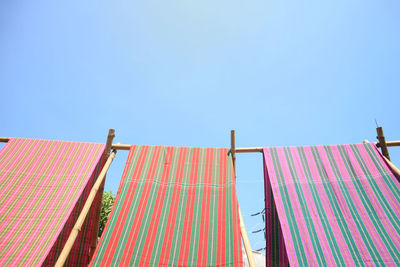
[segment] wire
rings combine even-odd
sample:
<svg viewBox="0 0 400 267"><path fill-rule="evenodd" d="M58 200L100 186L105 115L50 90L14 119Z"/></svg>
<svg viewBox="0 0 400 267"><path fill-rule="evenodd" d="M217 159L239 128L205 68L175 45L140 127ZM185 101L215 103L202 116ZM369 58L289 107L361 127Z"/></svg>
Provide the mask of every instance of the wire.
<svg viewBox="0 0 400 267"><path fill-rule="evenodd" d="M252 231L252 233L257 233L263 231L265 231L265 226L263 229L255 230L257 231Z"/></svg>
<svg viewBox="0 0 400 267"><path fill-rule="evenodd" d="M265 214L265 208L263 208L263 210L257 213L253 214L250 215L252 216L256 216L261 214Z"/></svg>

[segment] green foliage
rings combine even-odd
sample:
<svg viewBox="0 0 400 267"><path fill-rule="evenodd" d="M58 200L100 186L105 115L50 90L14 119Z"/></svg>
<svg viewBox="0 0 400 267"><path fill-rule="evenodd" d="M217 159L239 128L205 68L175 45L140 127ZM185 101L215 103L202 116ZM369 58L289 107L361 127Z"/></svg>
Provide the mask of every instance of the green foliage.
<svg viewBox="0 0 400 267"><path fill-rule="evenodd" d="M100 215L99 229L98 236L100 237L105 227L107 220L112 208L113 204L115 200L115 196L112 192L111 190L108 192L104 192L102 199L102 203Z"/></svg>

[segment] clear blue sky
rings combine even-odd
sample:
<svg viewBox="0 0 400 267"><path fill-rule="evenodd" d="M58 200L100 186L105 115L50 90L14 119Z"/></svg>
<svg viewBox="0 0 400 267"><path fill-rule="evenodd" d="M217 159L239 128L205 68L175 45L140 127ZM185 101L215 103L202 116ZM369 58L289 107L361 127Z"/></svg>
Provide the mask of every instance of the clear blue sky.
<svg viewBox="0 0 400 267"><path fill-rule="evenodd" d="M323 1L211 1L207 0L135 1L34 1L20 0L0 2L0 30L1 136L27 137L98 142L104 142L109 128L116 128L116 142L131 144L158 144L182 146L205 146L226 147L230 145L230 129L236 129L238 147L353 143L375 139L375 117L383 128L388 140L400 140L399 112L400 86L400 1L341 0ZM262 227L261 218L251 218L245 215L261 210L263 206L262 155L238 155L238 194L248 231ZM106 190L116 192L127 152L119 152L107 178ZM263 247L263 234L250 234L254 249ZM392 148L390 152L395 163L400 164L400 148Z"/></svg>

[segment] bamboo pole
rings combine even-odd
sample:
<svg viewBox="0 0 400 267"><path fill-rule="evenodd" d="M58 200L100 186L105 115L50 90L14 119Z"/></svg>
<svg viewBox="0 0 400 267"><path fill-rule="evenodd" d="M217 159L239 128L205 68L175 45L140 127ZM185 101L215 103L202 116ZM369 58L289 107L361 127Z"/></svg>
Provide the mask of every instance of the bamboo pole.
<svg viewBox="0 0 400 267"><path fill-rule="evenodd" d="M236 148L235 151L237 153L258 153L258 152L262 153L263 151L263 147L244 147L242 148ZM118 144L113 144L112 147L112 149L121 150L129 150L131 146L130 144L124 144L116 145ZM400 146L400 141L386 141L386 146L389 147L393 147ZM380 143L379 142L375 142L375 144L379 147L380 147Z"/></svg>
<svg viewBox="0 0 400 267"><path fill-rule="evenodd" d="M92 204L97 193L103 180L104 179L108 169L110 166L116 154L116 150L113 150L106 162L92 189L79 216L61 253L56 262L55 267L62 267L64 264L80 231L83 224Z"/></svg>
<svg viewBox="0 0 400 267"><path fill-rule="evenodd" d="M386 141L387 148L388 147L393 147L400 146L400 141ZM380 146L378 142L377 144L378 148Z"/></svg>
<svg viewBox="0 0 400 267"><path fill-rule="evenodd" d="M384 156L383 157L384 159L387 163L398 176L400 177L400 169L399 169L388 159ZM364 140L363 143L369 143L369 141L368 140Z"/></svg>
<svg viewBox="0 0 400 267"><path fill-rule="evenodd" d="M400 171L390 160L385 157L384 158L385 160L395 173L400 177Z"/></svg>
<svg viewBox="0 0 400 267"><path fill-rule="evenodd" d="M262 152L263 150L263 148L261 147L248 147L246 148L236 148L235 151L237 153L245 153ZM112 147L112 149L121 150L130 150L131 145L129 144L113 144ZM400 140L399 142L399 147L400 145Z"/></svg>
<svg viewBox="0 0 400 267"><path fill-rule="evenodd" d="M106 177L105 176L96 195L96 202L92 207L96 209L93 220L94 220L91 242L90 247L89 260L89 262L92 257L96 248L98 239L98 234L100 222L100 215L101 211L102 199ZM104 160L107 160L110 155L111 150L112 142L115 136L115 130L110 128L108 134L107 138L106 145L104 152Z"/></svg>
<svg viewBox="0 0 400 267"><path fill-rule="evenodd" d="M256 267L253 253L248 237L244 223L240 207L238 205L239 218L239 222L241 233L242 238L246 253L249 264L250 267ZM231 149L233 166L235 178L236 180L236 162L235 135L235 131L231 129Z"/></svg>
<svg viewBox="0 0 400 267"><path fill-rule="evenodd" d="M235 149L235 153L250 153L259 152L263 152L263 148L261 147L249 147L247 148L237 148Z"/></svg>
<svg viewBox="0 0 400 267"><path fill-rule="evenodd" d="M390 158L386 143L385 138L382 127L378 127L376 128L377 134L377 138L379 142L380 147L383 155L390 161Z"/></svg>
<svg viewBox="0 0 400 267"><path fill-rule="evenodd" d="M231 130L231 148L232 160L234 171L234 176L235 176L234 178L236 179L236 153L235 136L235 130Z"/></svg>
<svg viewBox="0 0 400 267"><path fill-rule="evenodd" d="M0 137L0 142L8 142L10 139L10 137Z"/></svg>
<svg viewBox="0 0 400 267"><path fill-rule="evenodd" d="M245 147L243 148L236 148L236 153L246 153L261 152L263 151L263 147ZM129 144L112 144L111 149L120 150L130 150L131 145ZM386 141L386 146L389 147L393 147L400 146L400 140L395 140L397 141ZM8 142L10 139L10 137L0 137L0 142ZM379 147L380 147L380 143L378 142L373 142Z"/></svg>
<svg viewBox="0 0 400 267"><path fill-rule="evenodd" d="M129 144L112 144L112 149L119 150L130 150L131 145Z"/></svg>

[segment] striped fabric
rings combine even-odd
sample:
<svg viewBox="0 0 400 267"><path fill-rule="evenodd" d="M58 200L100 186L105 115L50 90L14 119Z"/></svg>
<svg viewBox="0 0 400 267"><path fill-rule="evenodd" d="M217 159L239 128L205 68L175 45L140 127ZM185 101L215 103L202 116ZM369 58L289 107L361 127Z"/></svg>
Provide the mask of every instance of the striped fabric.
<svg viewBox="0 0 400 267"><path fill-rule="evenodd" d="M100 168L104 145L100 144L13 138L0 150L0 266L30 266L53 265L59 254L87 197L97 172ZM90 245L91 231L91 220L87 219L68 259L67 265L75 266L87 264Z"/></svg>
<svg viewBox="0 0 400 267"><path fill-rule="evenodd" d="M91 263L94 266L232 266L242 266L238 210L231 156L227 156L227 149L154 146L132 146L130 151L116 199L111 215Z"/></svg>
<svg viewBox="0 0 400 267"><path fill-rule="evenodd" d="M289 264L285 246L281 228L273 196L270 182L267 177L268 173L264 161L264 174L266 177L264 184L265 188L265 231L266 237L266 266L288 266Z"/></svg>
<svg viewBox="0 0 400 267"><path fill-rule="evenodd" d="M400 266L400 185L395 175L389 168L374 144L356 144L352 145L291 147L264 148L264 159L266 168L265 177L270 183L290 265L297 266L371 266L375 265ZM271 265L286 264L284 257L282 262L272 262L273 255L267 255L267 263ZM279 242L279 234L269 235L270 243Z"/></svg>

